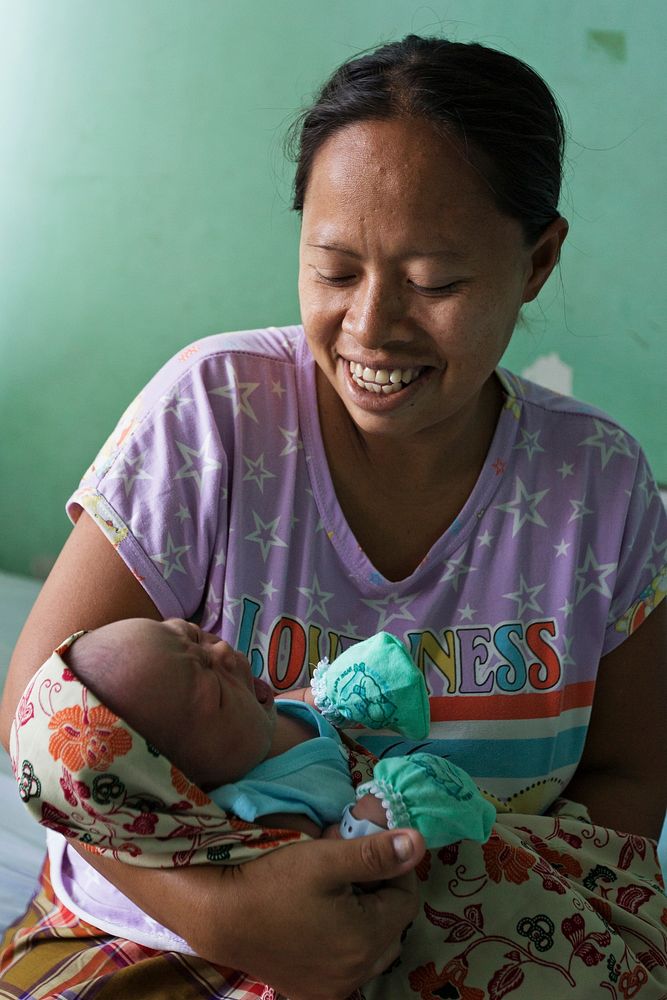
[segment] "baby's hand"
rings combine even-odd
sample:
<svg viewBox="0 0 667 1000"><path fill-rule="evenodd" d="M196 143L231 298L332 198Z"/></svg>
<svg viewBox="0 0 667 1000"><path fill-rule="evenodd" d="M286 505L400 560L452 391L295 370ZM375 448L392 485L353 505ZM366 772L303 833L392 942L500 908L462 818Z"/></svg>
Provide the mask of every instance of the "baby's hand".
<svg viewBox="0 0 667 1000"><path fill-rule="evenodd" d="M301 701L317 709L314 699L313 693L311 687L305 687L280 693L275 695L275 699L285 699Z"/></svg>
<svg viewBox="0 0 667 1000"><path fill-rule="evenodd" d="M351 809L352 814L356 819L363 820L367 820L383 828L388 828L388 824L386 811L379 798L372 794L368 793L358 799Z"/></svg>

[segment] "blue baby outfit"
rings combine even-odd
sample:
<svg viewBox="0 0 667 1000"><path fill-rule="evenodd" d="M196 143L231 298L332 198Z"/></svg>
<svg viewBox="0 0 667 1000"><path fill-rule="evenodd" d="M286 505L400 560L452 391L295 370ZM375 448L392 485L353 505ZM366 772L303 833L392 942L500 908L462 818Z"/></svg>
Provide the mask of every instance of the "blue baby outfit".
<svg viewBox="0 0 667 1000"><path fill-rule="evenodd" d="M299 718L314 728L314 738L297 745L282 754L262 762L237 782L223 785L208 794L218 806L248 822L267 814L280 813L304 814L321 827L338 822L346 806L356 799L349 772L347 752L333 726L313 708L304 702L281 699L275 703L278 711Z"/></svg>

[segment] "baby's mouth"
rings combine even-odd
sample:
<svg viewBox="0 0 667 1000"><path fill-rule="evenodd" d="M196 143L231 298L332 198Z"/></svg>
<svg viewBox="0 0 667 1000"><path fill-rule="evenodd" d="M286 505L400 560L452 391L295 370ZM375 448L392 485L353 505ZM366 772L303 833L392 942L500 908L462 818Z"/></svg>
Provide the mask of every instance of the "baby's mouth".
<svg viewBox="0 0 667 1000"><path fill-rule="evenodd" d="M261 678L253 677L253 684L257 700L261 704L271 708L274 702L274 693L270 686Z"/></svg>
<svg viewBox="0 0 667 1000"><path fill-rule="evenodd" d="M401 391L418 378L425 370L424 366L388 369L389 368L372 369L354 361L348 361L350 376L357 386L369 392L377 394L391 395Z"/></svg>

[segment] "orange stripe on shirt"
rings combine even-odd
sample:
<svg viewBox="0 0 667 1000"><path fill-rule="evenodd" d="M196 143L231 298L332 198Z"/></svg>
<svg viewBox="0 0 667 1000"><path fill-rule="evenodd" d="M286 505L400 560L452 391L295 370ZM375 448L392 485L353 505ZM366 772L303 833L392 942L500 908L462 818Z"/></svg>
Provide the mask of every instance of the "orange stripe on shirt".
<svg viewBox="0 0 667 1000"><path fill-rule="evenodd" d="M586 707L592 704L595 682L590 681L567 685L565 689L543 692L470 696L460 695L432 696L430 702L432 722L516 719L527 719L553 717L571 709Z"/></svg>

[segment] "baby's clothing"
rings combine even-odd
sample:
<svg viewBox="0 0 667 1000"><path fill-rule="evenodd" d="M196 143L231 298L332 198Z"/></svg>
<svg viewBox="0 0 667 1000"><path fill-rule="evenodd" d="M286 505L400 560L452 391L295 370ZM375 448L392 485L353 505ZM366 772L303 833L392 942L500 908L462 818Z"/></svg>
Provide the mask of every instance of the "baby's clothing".
<svg viewBox="0 0 667 1000"><path fill-rule="evenodd" d="M346 806L354 801L355 795L348 765L348 754L338 734L331 724L309 705L301 701L281 700L275 703L279 712L301 719L314 727L313 738L295 746L281 754L263 761L237 782L224 785L208 793L211 799L224 810L250 822L269 814L278 813L303 814L322 827L338 822Z"/></svg>

